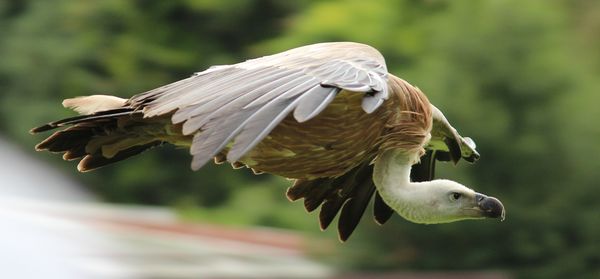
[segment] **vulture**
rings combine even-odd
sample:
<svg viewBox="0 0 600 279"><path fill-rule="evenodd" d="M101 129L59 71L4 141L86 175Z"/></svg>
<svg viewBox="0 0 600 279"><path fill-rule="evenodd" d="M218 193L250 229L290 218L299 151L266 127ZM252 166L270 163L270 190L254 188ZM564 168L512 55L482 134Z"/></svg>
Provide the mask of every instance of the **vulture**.
<svg viewBox="0 0 600 279"><path fill-rule="evenodd" d="M459 135L439 109L432 105L421 90L387 71L384 57L373 47L355 42L332 42L309 45L231 65L216 65L189 77L134 96L128 99L105 95L94 95L63 100L63 106L74 110L81 115L52 122L30 130L35 133L59 129L36 146L36 150L63 153L64 160L79 160L78 171L85 172L122 160L166 143L187 148L192 156L191 168L196 171L213 159L216 164L230 162L234 168L249 167L256 173L269 173L295 180L285 195L292 201L303 199L306 210L310 212L320 207L319 220L321 229L326 229L338 214L338 233L341 241L346 241L358 224L369 202L373 199L373 215L377 224L384 224L395 212L408 221L425 224L444 223L467 219L504 218L504 207L498 199L484 195L454 181L434 178L435 161L450 161L456 164L461 159L472 162L480 158L473 140Z"/></svg>

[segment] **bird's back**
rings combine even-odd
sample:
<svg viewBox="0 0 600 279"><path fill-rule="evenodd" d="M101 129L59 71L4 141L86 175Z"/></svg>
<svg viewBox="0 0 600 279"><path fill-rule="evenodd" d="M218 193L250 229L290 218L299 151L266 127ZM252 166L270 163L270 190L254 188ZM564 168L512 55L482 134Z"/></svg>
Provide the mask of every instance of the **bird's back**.
<svg viewBox="0 0 600 279"><path fill-rule="evenodd" d="M245 157L241 160L252 168L290 178L301 178L334 177L342 174L368 159L373 157L379 145L378 141L385 130L385 125L389 112L383 107L375 112L367 115L360 107L362 96L353 92L342 91L323 112L313 119L303 123L299 123L290 115L285 119L256 147Z"/></svg>
<svg viewBox="0 0 600 279"><path fill-rule="evenodd" d="M262 142L243 158L242 162L254 169L287 177L309 179L320 177L337 177L368 160L372 160L380 151L390 148L401 148L410 152L421 152L431 127L431 111L429 102L423 93L403 80L390 75L389 85L391 90L390 101L371 114L367 114L361 109L362 94L346 91L342 91L324 111L312 120L300 124L291 115L284 119Z"/></svg>

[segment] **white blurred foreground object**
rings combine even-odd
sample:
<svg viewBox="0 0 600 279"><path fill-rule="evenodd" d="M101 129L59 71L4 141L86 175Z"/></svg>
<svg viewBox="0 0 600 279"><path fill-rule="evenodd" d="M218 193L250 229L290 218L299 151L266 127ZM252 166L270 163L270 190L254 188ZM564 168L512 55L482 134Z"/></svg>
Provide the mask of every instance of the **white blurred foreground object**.
<svg viewBox="0 0 600 279"><path fill-rule="evenodd" d="M4 267L0 271L0 278L58 278L62 279L111 278L327 278L333 273L330 269L305 257L300 236L275 230L263 229L244 229L237 230L205 225L185 225L176 221L175 216L168 211L149 208L134 208L110 206L95 204L64 204L12 199L0 199L0 246L3 250L0 254L0 261Z"/></svg>
<svg viewBox="0 0 600 279"><path fill-rule="evenodd" d="M330 269L303 256L302 238L298 235L281 231L261 229L250 229L241 231L214 226L181 224L170 210L162 208L117 206L99 203L90 195L81 190L78 185L51 168L26 156L0 138L0 165L0 175L3 179L0 188L0 278L38 279L157 278L327 278L332 274Z"/></svg>

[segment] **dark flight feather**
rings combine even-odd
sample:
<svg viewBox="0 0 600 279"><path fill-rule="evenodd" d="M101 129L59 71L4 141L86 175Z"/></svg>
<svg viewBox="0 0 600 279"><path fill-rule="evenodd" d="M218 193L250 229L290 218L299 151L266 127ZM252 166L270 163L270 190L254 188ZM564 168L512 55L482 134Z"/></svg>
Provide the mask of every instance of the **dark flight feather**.
<svg viewBox="0 0 600 279"><path fill-rule="evenodd" d="M341 241L346 241L354 231L360 221L369 202L375 191L375 185L373 184L372 177L373 165L368 165L366 166L362 166L357 172L351 194L349 194L347 202L343 205L338 222L338 236Z"/></svg>
<svg viewBox="0 0 600 279"><path fill-rule="evenodd" d="M348 196L352 194L354 190L358 168L355 168L342 176L331 180L332 186L321 207L319 214L319 221L321 230L325 230L329 226L348 198Z"/></svg>
<svg viewBox="0 0 600 279"><path fill-rule="evenodd" d="M434 150L427 150L425 154L421 157L420 162L412 166L410 175L411 181L416 182L430 181L434 179L435 169L435 163L438 152Z"/></svg>
<svg viewBox="0 0 600 279"><path fill-rule="evenodd" d="M104 166L110 164L123 160L157 146L161 145L163 142L159 141L155 141L147 144L134 146L120 151L114 156L110 158L106 158L100 154L91 154L84 157L79 163L78 168L81 172L85 172L93 170Z"/></svg>
<svg viewBox="0 0 600 279"><path fill-rule="evenodd" d="M338 234L340 241L345 242L349 238L356 228L362 217L371 197L375 191L375 187L371 180L367 180L357 186L356 194L345 203L341 211L338 223Z"/></svg>
<svg viewBox="0 0 600 279"><path fill-rule="evenodd" d="M443 139L449 149L449 152L450 158L454 164L457 164L460 159L461 159L462 155L461 148L457 140L449 137L447 137Z"/></svg>
<svg viewBox="0 0 600 279"><path fill-rule="evenodd" d="M81 145L85 145L94 134L92 130L88 128L74 127L70 127L70 128L60 131L54 133L49 137L40 143L36 145L35 149L38 151L47 150L51 152L64 152L69 150L76 146Z"/></svg>
<svg viewBox="0 0 600 279"><path fill-rule="evenodd" d="M373 210L374 218L377 224L382 225L386 223L391 217L393 214L393 209L386 204L383 200L378 192L375 193L375 194Z"/></svg>
<svg viewBox="0 0 600 279"><path fill-rule="evenodd" d="M132 108L120 108L118 109L109 110L98 112L93 114L76 116L67 118L57 121L48 123L44 125L31 129L30 133L34 134L51 130L68 125L72 125L84 122L88 122L93 120L110 119L119 116L129 115L134 113Z"/></svg>
<svg viewBox="0 0 600 279"><path fill-rule="evenodd" d="M320 178L312 180L296 180L293 186L289 188L286 194L288 198L293 201L304 198L304 204L305 208L308 212L312 212L320 206L319 219L321 229L324 230L329 226L337 214L341 211L338 223L338 231L340 240L344 241L348 239L358 224L365 210L375 191L375 187L372 181L372 176L373 166L366 163L356 167L340 177L334 178Z"/></svg>

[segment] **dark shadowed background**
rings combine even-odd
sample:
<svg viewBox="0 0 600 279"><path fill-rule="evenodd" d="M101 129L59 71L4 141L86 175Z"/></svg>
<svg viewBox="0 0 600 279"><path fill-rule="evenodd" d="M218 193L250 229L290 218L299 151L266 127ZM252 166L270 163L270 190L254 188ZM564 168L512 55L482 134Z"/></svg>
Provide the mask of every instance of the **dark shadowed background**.
<svg viewBox="0 0 600 279"><path fill-rule="evenodd" d="M189 169L190 157L185 149L165 148L153 150L133 159L91 173L79 174L73 162L64 162L56 155L38 154L34 157L53 165L107 202L169 206L175 209L179 217L187 221L223 225L236 228L263 226L301 231L309 244L305 248L314 259L344 273L406 271L497 271L525 278L597 278L600 274L600 160L600 124L600 2L580 0L400 1L315 1L235 0L123 1L16 0L0 2L0 135L31 153L42 136L30 136L27 131L35 125L75 114L59 106L63 98L92 94L111 94L127 97L185 77L216 64L228 64L306 44L329 41L356 41L373 45L385 55L389 70L422 89L463 135L473 137L482 156L476 165L440 166L437 176L456 180L501 199L508 211L505 222L483 221L426 226L409 223L396 216L382 228L374 224L369 211L348 243L338 244L334 231L319 232L316 215L307 215L300 203L290 204L283 195L290 181L266 175L256 176L246 170L233 171L229 166L208 166L195 173Z"/></svg>

